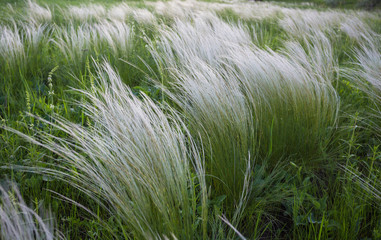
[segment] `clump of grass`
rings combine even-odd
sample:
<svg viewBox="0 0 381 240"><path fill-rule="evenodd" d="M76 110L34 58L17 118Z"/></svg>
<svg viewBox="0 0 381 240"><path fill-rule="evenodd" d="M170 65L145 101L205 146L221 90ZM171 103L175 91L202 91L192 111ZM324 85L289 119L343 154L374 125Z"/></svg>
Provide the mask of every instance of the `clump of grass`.
<svg viewBox="0 0 381 240"><path fill-rule="evenodd" d="M164 93L180 106L189 121L192 134L200 137L207 156L207 173L217 178L212 181L217 194L227 194L231 206L237 205L243 188L245 170L252 155L251 162L258 157L262 163L272 162L273 166L282 159L290 158L312 167L322 166L316 162L321 154L326 152L336 125L339 108L339 98L331 83L333 65L329 42L325 37L319 47L306 41L308 52L299 44L291 46L281 54L273 51L260 49L253 44L246 30L239 25L227 25L217 18L206 16L208 18L196 17L190 22L177 21L172 31L164 29L159 41L152 43L152 52L159 64L167 66L171 77L158 84L164 84L168 87ZM320 52L324 44L328 44L323 52Z"/></svg>
<svg viewBox="0 0 381 240"><path fill-rule="evenodd" d="M73 25L69 25L67 29L61 28L56 28L56 38L52 41L56 44L60 51L63 55L67 62L73 64L73 66L78 66L79 62L84 60L83 58L84 54L90 50L93 44L96 44L97 36L93 29L88 25L83 25L76 27Z"/></svg>
<svg viewBox="0 0 381 240"><path fill-rule="evenodd" d="M48 42L49 38L49 27L46 25L35 25L28 23L19 23L13 22L12 27L2 26L0 28L0 59L2 62L2 69L9 74L12 73L14 74L20 71L25 72L28 64L33 60L35 60L35 56L41 48L40 48L42 44ZM32 65L35 63L31 63Z"/></svg>
<svg viewBox="0 0 381 240"><path fill-rule="evenodd" d="M193 58L198 58L213 66L217 65L218 59L225 55L231 45L235 45L237 47L251 44L251 37L248 28L241 23L233 24L226 23L210 12L209 12L192 15L192 21L182 20L176 20L173 28L165 27L160 28L160 36L157 44L165 55L165 61L168 67L184 70L186 69L186 64L192 64Z"/></svg>
<svg viewBox="0 0 381 240"><path fill-rule="evenodd" d="M105 17L106 15L106 10L104 6L97 4L87 4L89 5L74 6L70 6L66 9L63 10L63 14L67 20L72 21L77 21L81 23L83 23L91 21L97 21Z"/></svg>
<svg viewBox="0 0 381 240"><path fill-rule="evenodd" d="M135 20L136 21L141 24L146 24L151 25L149 24L154 24L156 20L155 16L148 10L146 9L136 9L132 11L132 14Z"/></svg>
<svg viewBox="0 0 381 240"><path fill-rule="evenodd" d="M303 36L307 34L312 34L316 31L332 31L334 26L338 26L339 24L347 19L347 15L343 13L332 11L328 11L320 12L316 10L284 10L283 12L286 16L280 20L279 25L291 36L296 37ZM320 21L316 21L317 18Z"/></svg>
<svg viewBox="0 0 381 240"><path fill-rule="evenodd" d="M96 83L97 87L87 91L79 91L87 97L88 101L80 105L86 112L90 120L87 128L57 117L57 124L50 124L70 136L70 140L43 133L39 136L39 141L29 138L33 142L47 148L61 157L58 170L52 168L43 170L46 174L50 174L68 182L95 200L115 217L122 227L137 238L160 238L173 235L179 238L191 239L202 231L206 234L207 213L206 202L206 189L204 177L202 159L178 114L169 108L165 108L166 113L156 104L143 94L141 100L134 96L129 88L122 83L118 75L108 63L98 66ZM200 225L194 225L200 220Z"/></svg>
<svg viewBox="0 0 381 240"><path fill-rule="evenodd" d="M56 37L53 41L59 49L67 63L77 68L84 64L88 56L94 55L94 56L106 53L111 52L113 57L116 58L121 57L126 58L132 46L133 31L130 26L122 22L105 20L90 24L85 24L77 26L75 24L71 24L66 28L56 28Z"/></svg>
<svg viewBox="0 0 381 240"><path fill-rule="evenodd" d="M117 20L123 22L127 19L127 18L132 12L132 10L130 6L129 7L126 3L122 3L117 5L116 5L108 9L108 18L112 19L113 20Z"/></svg>
<svg viewBox="0 0 381 240"><path fill-rule="evenodd" d="M48 43L51 36L51 28L46 25L35 25L34 23L26 22L13 22L11 27L5 26L0 28L0 68L2 72L0 78L3 83L0 87L0 95L6 95L11 108L18 107L18 100L23 94L23 92L31 86L36 86L40 84L37 79L40 75L47 63L47 59L45 55ZM34 79L31 82L30 78Z"/></svg>
<svg viewBox="0 0 381 240"><path fill-rule="evenodd" d="M358 62L359 70L355 72L357 76L366 81L373 87L374 87L376 91L381 92L381 80L380 82L381 76L381 53L379 47L381 44L379 40L376 39L380 36L375 35L373 39L370 35L368 38L364 38L364 40L360 47L356 50L356 54L355 56Z"/></svg>
<svg viewBox="0 0 381 240"><path fill-rule="evenodd" d="M23 34L24 42L27 58L26 62L28 66L28 70L31 72L37 72L38 70L34 68L38 68L40 63L43 61L43 57L40 56L40 54L43 54L43 50L51 39L52 34L51 27L45 24L38 25L28 24L22 24L22 30Z"/></svg>
<svg viewBox="0 0 381 240"><path fill-rule="evenodd" d="M375 34L370 28L367 24L358 17L353 17L349 19L348 19L340 24L340 29L344 32L351 38L356 40L360 42L365 39L369 39L371 36Z"/></svg>
<svg viewBox="0 0 381 240"><path fill-rule="evenodd" d="M39 5L35 2L31 0L27 0L27 6L26 10L27 14L27 21L29 21L37 25L44 23L50 22L52 19L52 13L49 7L47 6L43 7Z"/></svg>
<svg viewBox="0 0 381 240"><path fill-rule="evenodd" d="M100 41L110 49L115 57L119 56L120 57L126 57L130 50L132 46L133 31L130 26L125 23L117 21L102 21L99 23L94 25L94 29L99 37Z"/></svg>
<svg viewBox="0 0 381 240"><path fill-rule="evenodd" d="M25 54L23 40L22 36L19 34L19 30L15 22L12 28L5 26L0 26L0 55L2 64L2 68L7 69L16 69L18 65L25 63Z"/></svg>
<svg viewBox="0 0 381 240"><path fill-rule="evenodd" d="M320 164L316 165L311 161L316 160L326 151L335 128L337 120L339 107L339 99L335 90L332 86L330 81L326 79L327 72L324 64L318 65L309 59L307 54L300 45L294 45L293 51L284 55L273 52L256 49L252 50L243 48L232 51L228 60L237 70L238 81L242 84L243 91L247 98L258 122L257 129L259 137L261 155L271 157L272 161L290 157L296 161L300 161L311 167L321 166ZM299 57L308 61L300 62Z"/></svg>
<svg viewBox="0 0 381 240"><path fill-rule="evenodd" d="M154 10L157 15L162 16L168 18L182 18L188 16L189 12L191 11L190 8L185 8L181 6L180 5L178 1L174 1L166 2L159 1L157 2L148 3L154 5Z"/></svg>
<svg viewBox="0 0 381 240"><path fill-rule="evenodd" d="M335 56L334 47L328 35L321 31L315 31L313 35L305 36L301 37L298 42L296 41L291 41L285 42L285 50L282 51L284 55L288 56L288 58L296 63L302 67L314 77L317 81L330 86L336 83L337 79L336 74L339 68L337 56Z"/></svg>
<svg viewBox="0 0 381 240"><path fill-rule="evenodd" d="M345 69L344 71L348 77L356 87L366 94L373 103L368 110L369 115L368 122L378 136L381 136L381 120L380 116L381 102L381 56L380 47L381 43L377 34L370 32L362 36L357 40L361 40L360 46L354 50L355 54L354 69Z"/></svg>
<svg viewBox="0 0 381 240"><path fill-rule="evenodd" d="M250 43L250 36L240 27L232 27L223 22L213 15L195 16L193 24L189 22L177 21L174 29L164 29L157 45L160 50L153 49L152 52L159 64L163 63L172 70L173 80L168 86L171 90L167 93L183 110L190 124L191 133L195 136L200 136L208 160L207 171L215 178L213 182L214 192L217 196L227 194L230 207L238 203L243 188L244 178L250 155L254 158L256 154L255 127L256 122L252 112L248 107L248 103L241 91L239 83L234 76L234 72L230 69L217 68L219 58L228 50L229 44Z"/></svg>
<svg viewBox="0 0 381 240"><path fill-rule="evenodd" d="M48 211L45 217L41 217L34 210L27 206L23 200L21 195L16 186L13 183L8 191L4 187L0 187L1 198L0 211L0 235L2 239L14 239L43 240L64 239L59 233L55 231L54 227L52 214Z"/></svg>

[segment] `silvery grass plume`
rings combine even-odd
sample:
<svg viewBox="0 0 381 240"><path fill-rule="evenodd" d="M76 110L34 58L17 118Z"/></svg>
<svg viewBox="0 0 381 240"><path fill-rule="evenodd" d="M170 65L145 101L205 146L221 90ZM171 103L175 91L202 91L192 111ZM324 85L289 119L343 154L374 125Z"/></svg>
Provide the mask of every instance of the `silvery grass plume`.
<svg viewBox="0 0 381 240"><path fill-rule="evenodd" d="M97 43L97 35L93 28L89 25L81 25L76 28L74 24L70 24L67 28L60 27L55 29L56 35L55 39L52 39L52 42L57 45L60 51L63 55L67 62L71 63L75 66L81 61L84 55L86 55L92 46Z"/></svg>
<svg viewBox="0 0 381 240"><path fill-rule="evenodd" d="M247 100L240 90L238 82L231 78L231 73L222 69L216 70L195 57L192 67L192 72L180 72L176 73L176 82L171 85L173 93L167 93L175 102L181 106L186 116L190 123L190 130L196 136L200 136L208 161L207 167L208 172L213 178L213 185L214 193L229 196L228 200L230 207L237 204L242 191L245 177L244 172L247 167L250 153L255 157L256 149L255 118L249 108Z"/></svg>
<svg viewBox="0 0 381 240"><path fill-rule="evenodd" d="M65 10L63 10L63 14L67 20L72 21L77 21L83 23L93 21L97 21L106 17L106 10L103 5L95 4L91 4L87 5L75 6L70 6Z"/></svg>
<svg viewBox="0 0 381 240"><path fill-rule="evenodd" d="M52 13L48 6L43 7L39 5L35 2L31 0L27 0L27 4L26 8L27 14L27 18L26 20L35 24L36 25L37 25L49 22L52 20Z"/></svg>
<svg viewBox="0 0 381 240"><path fill-rule="evenodd" d="M203 161L179 115L170 108L165 106L165 114L162 108L143 94L141 100L134 96L129 88L123 84L119 76L107 62L97 67L97 86L87 91L77 90L88 98L88 102L79 104L87 113L90 120L90 126L86 127L80 126L58 117L56 119L57 124L49 123L53 127L66 133L70 138L60 138L41 131L38 140L26 136L29 140L50 150L63 158L58 163L58 168L40 170L68 182L95 200L115 217L137 239L158 239L173 235L179 238L192 239L202 232L206 235L207 213L207 200L203 166Z"/></svg>
<svg viewBox="0 0 381 240"><path fill-rule="evenodd" d="M21 74L25 75L34 71L38 71L36 66L39 66L41 51L48 43L51 32L49 27L45 25L36 25L26 22L21 22L17 23L13 22L13 27L4 27L0 26L0 68L3 73L4 84L0 84L0 88L4 88L21 84L14 79ZM9 91L7 89L3 89L5 91Z"/></svg>
<svg viewBox="0 0 381 240"><path fill-rule="evenodd" d="M376 92L373 93L379 95L381 92L381 53L380 48L381 44L380 35L375 34L364 37L360 47L355 50L355 55L359 69L355 72L355 76L359 77L359 78L364 80L374 88Z"/></svg>
<svg viewBox="0 0 381 240"><path fill-rule="evenodd" d="M124 22L127 18L128 16L132 14L132 10L130 6L129 7L126 3L122 3L111 7L107 12L108 16L109 19Z"/></svg>
<svg viewBox="0 0 381 240"><path fill-rule="evenodd" d="M240 23L236 24L229 24L221 20L214 14L210 12L206 12L198 14L192 15L192 19L183 21L176 18L172 28L164 26L160 27L160 36L157 42L152 44L158 46L165 57L163 59L168 67L173 68L182 69L186 68L187 63L191 64L194 57L198 58L206 62L212 66L216 65L218 60L221 56L225 55L230 46L234 45L238 46L251 44L251 37L248 29ZM157 54L153 50L154 58Z"/></svg>
<svg viewBox="0 0 381 240"><path fill-rule="evenodd" d="M360 89L368 95L376 102L376 105L380 106L381 102L381 53L380 48L381 44L380 35L375 33L372 31L368 31L363 34L357 36L358 38L359 46L354 51L355 58L353 62L356 67L352 69L343 69L343 71L350 80Z"/></svg>
<svg viewBox="0 0 381 240"><path fill-rule="evenodd" d="M94 29L98 36L100 41L108 48L111 49L115 57L119 56L124 58L128 54L130 49L132 45L133 31L126 23L117 21L108 21L104 20L99 23L94 25Z"/></svg>
<svg viewBox="0 0 381 240"><path fill-rule="evenodd" d="M333 32L334 27L339 27L341 22L343 22L349 17L344 13L336 11L322 11L322 12L315 10L303 10L287 9L283 9L282 12L285 16L284 18L280 19L279 24L289 35L297 38L301 36L305 36L307 34L313 34L317 31Z"/></svg>
<svg viewBox="0 0 381 240"><path fill-rule="evenodd" d="M223 3L210 3L212 2L204 3L190 0L182 1L177 0L168 1L164 2L160 1L154 2L148 2L146 3L154 7L154 10L157 15L164 16L165 18L180 19L188 19L192 17L194 13L198 13L209 12L220 11L231 5ZM204 9L208 9L207 11Z"/></svg>
<svg viewBox="0 0 381 240"><path fill-rule="evenodd" d="M320 31L315 31L313 35L305 36L300 37L299 41L291 41L285 42L285 49L280 51L284 54L282 55L288 56L289 60L295 62L299 66L303 67L306 71L312 74L316 81L329 85L333 84L337 81L335 75L338 71L338 62L337 58L334 54L334 48L329 37L324 32Z"/></svg>
<svg viewBox="0 0 381 240"><path fill-rule="evenodd" d="M54 227L52 215L48 212L46 218L43 218L37 214L34 210L28 207L23 200L20 193L15 185L12 183L12 189L7 190L0 186L1 201L0 208L0 235L3 240L42 240L65 239L60 234L56 233Z"/></svg>
<svg viewBox="0 0 381 240"><path fill-rule="evenodd" d="M166 84L169 89L167 93L183 110L190 123L190 130L194 136L200 136L208 161L207 166L208 174L213 176L213 188L216 195L228 195L228 204L232 208L238 203L244 183L244 174L249 158L249 154L254 157L256 152L255 133L255 126L256 122L252 112L249 108L247 100L241 92L239 83L231 69L217 68L218 60L228 51L229 43L237 45L250 43L250 36L240 27L235 27L225 23L213 15L201 16L194 16L193 23L176 20L173 29L163 27L158 42L151 42L151 51L158 64L166 66L173 76L173 81Z"/></svg>
<svg viewBox="0 0 381 240"><path fill-rule="evenodd" d="M362 34L360 46L354 50L355 58L353 63L355 67L348 69L343 69L344 74L348 77L356 87L368 96L373 103L370 108L369 115L367 119L369 126L373 129L375 134L379 137L381 137L381 66L381 49L380 51L381 44L380 35L374 33L368 32L367 36Z"/></svg>
<svg viewBox="0 0 381 240"><path fill-rule="evenodd" d="M360 43L364 40L371 39L375 34L371 29L368 24L367 24L358 17L354 16L350 16L352 17L345 20L347 21L342 22L340 26L340 30L347 34L350 38L354 39Z"/></svg>
<svg viewBox="0 0 381 240"><path fill-rule="evenodd" d="M147 2L147 4L152 5L153 5L155 13L160 16L163 16L167 18L186 18L189 14L191 10L192 9L185 9L181 6L179 1L167 1L165 2L159 1L155 2Z"/></svg>
<svg viewBox="0 0 381 240"><path fill-rule="evenodd" d="M225 60L225 64L235 70L236 79L240 82L242 91L254 112L255 118L258 122L257 129L260 145L261 155L270 157L272 161L278 161L283 158L291 157L297 161L307 163L311 167L317 166L312 161L326 151L335 128L337 122L339 107L339 98L327 75L331 75L330 70L325 68L324 61L328 57L310 56L301 45L294 44L291 51L285 49L283 53L277 53L269 49L265 50L254 47L231 48L231 52ZM318 54L324 55L324 52ZM311 49L311 46L306 48Z"/></svg>
<svg viewBox="0 0 381 240"><path fill-rule="evenodd" d="M23 36L24 40L24 44L26 47L26 54L30 55L37 54L41 54L37 51L40 51L44 44L47 44L51 39L51 28L47 25L45 24L37 25L27 23L23 24L22 23Z"/></svg>
<svg viewBox="0 0 381 240"><path fill-rule="evenodd" d="M15 69L19 65L25 64L26 59L24 47L23 38L19 31L19 30L15 22L13 28L5 26L0 26L0 53L1 65L6 68Z"/></svg>
<svg viewBox="0 0 381 240"><path fill-rule="evenodd" d="M122 22L126 21L129 16L133 17L135 21L139 23L140 24L148 24L148 25L157 23L156 22L156 18L153 14L153 13L148 10L144 8L143 9L130 7L125 3L121 3L110 8L107 13L109 19Z"/></svg>
<svg viewBox="0 0 381 240"><path fill-rule="evenodd" d="M191 23L177 20L172 30L165 27L161 31L161 35L156 42L151 42L151 51L159 66L166 66L172 77L159 83L167 86L166 94L182 108L190 123L191 132L196 136L200 135L207 158L207 173L215 176L214 187L219 194L228 194L231 205L237 204L244 181L244 174L250 154L253 161L259 152L262 159L271 158L274 164L283 158L291 157L304 162L315 160L322 151L326 151L335 128L339 109L339 98L331 83L331 68L334 64L330 45L325 48L307 42L307 51L298 43L280 53L269 50L261 50L250 41L250 36L244 28L227 24L217 18L205 18L195 17ZM322 38L322 44L329 44ZM315 166L310 161L309 166ZM319 56L312 56L317 52Z"/></svg>
<svg viewBox="0 0 381 240"><path fill-rule="evenodd" d="M98 52L105 49L109 49L113 52L114 56L118 56L122 57L127 55L132 45L133 31L125 22L104 20L97 23L91 24L84 24L76 27L75 24L70 24L67 29L63 28L56 28L56 39L52 40L57 46L67 61L75 65L79 62L84 61L83 57L96 50Z"/></svg>
<svg viewBox="0 0 381 240"><path fill-rule="evenodd" d="M136 9L132 11L132 14L136 22L137 22L140 24L147 24L145 25L155 24L156 20L156 18L149 10L145 9Z"/></svg>

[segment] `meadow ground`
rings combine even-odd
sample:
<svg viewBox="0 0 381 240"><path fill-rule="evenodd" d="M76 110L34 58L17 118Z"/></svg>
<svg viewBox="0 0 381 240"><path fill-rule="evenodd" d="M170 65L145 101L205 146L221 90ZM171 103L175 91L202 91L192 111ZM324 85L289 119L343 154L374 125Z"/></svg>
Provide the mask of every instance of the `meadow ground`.
<svg viewBox="0 0 381 240"><path fill-rule="evenodd" d="M381 239L381 14L376 1L324 1L288 3L240 1L227 2L175 1L124 2L120 1L4 1L0 1L0 233L2 239Z"/></svg>

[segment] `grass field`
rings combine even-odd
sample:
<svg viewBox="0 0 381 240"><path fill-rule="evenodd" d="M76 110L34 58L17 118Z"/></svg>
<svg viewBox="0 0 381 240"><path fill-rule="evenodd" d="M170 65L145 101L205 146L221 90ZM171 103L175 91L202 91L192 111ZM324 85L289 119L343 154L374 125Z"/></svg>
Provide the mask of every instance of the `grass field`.
<svg viewBox="0 0 381 240"><path fill-rule="evenodd" d="M0 239L300 239L381 239L381 12L377 0L355 1L276 2L148 1L144 2L56 0L20 1L0 0Z"/></svg>

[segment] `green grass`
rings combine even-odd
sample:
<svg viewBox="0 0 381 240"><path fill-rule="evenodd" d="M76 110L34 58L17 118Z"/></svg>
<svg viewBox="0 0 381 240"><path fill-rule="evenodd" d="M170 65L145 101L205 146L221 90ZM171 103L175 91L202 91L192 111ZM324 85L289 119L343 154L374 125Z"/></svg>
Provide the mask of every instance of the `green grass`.
<svg viewBox="0 0 381 240"><path fill-rule="evenodd" d="M361 8L370 10L379 9L380 7L380 2L376 0L312 0L308 1L300 0L280 0L282 1L274 0L270 0L270 2L276 2L279 4L286 6L290 3L302 8L310 8L311 6L316 7L320 7L325 8L330 7L342 9L356 9ZM310 5L306 5L306 3L312 4Z"/></svg>
<svg viewBox="0 0 381 240"><path fill-rule="evenodd" d="M380 13L376 10L361 15L354 11L338 9L326 11L328 2L318 1L316 6L257 3L241 3L229 4L214 2L176 3L134 2L108 1L38 1L39 6L29 2L4 0L0 5L0 72L0 143L1 209L19 217L4 223L7 215L0 211L1 235L3 239L17 239L17 233L4 232L5 224L28 225L26 239L38 239L35 234L47 234L42 228L45 223L49 232L59 231L68 239L199 239L263 239L379 239L381 235L381 188L380 49ZM122 7L127 14L109 16L112 6ZM355 8L357 1L338 3L338 8ZM7 181L15 183L18 187L6 188ZM136 9L149 9L153 15ZM55 220L49 223L49 215L49 211ZM216 13L205 12L207 6ZM70 6L83 7L83 12Z"/></svg>

